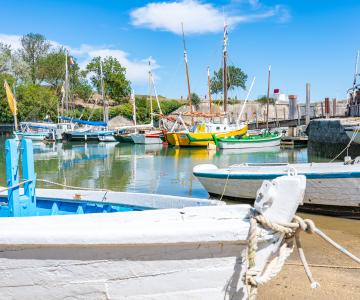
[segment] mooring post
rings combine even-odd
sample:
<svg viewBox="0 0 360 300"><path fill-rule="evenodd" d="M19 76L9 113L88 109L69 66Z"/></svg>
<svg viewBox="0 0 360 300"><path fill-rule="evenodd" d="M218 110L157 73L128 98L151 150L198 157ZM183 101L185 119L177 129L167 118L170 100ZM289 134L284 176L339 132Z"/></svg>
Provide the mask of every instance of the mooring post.
<svg viewBox="0 0 360 300"><path fill-rule="evenodd" d="M300 106L301 105L297 104L297 125L300 126L301 113L300 112Z"/></svg>
<svg viewBox="0 0 360 300"><path fill-rule="evenodd" d="M306 83L306 105L305 109L306 113L305 111L306 119L306 124L307 126L310 122L310 86L311 88L310 83Z"/></svg>
<svg viewBox="0 0 360 300"><path fill-rule="evenodd" d="M329 98L325 98L325 117L328 118L330 117L330 100Z"/></svg>
<svg viewBox="0 0 360 300"><path fill-rule="evenodd" d="M6 171L7 185L9 189L8 192L8 196L9 216L18 215L20 207L19 202L18 204L19 198L19 176L18 159L19 161L18 144L15 139L9 139L5 141L6 163Z"/></svg>
<svg viewBox="0 0 360 300"><path fill-rule="evenodd" d="M321 117L324 117L324 103L323 102L319 103L321 104Z"/></svg>
<svg viewBox="0 0 360 300"><path fill-rule="evenodd" d="M296 119L297 105L297 96L295 95L290 95L288 96L289 102L289 114L288 119L290 120L294 120ZM288 135L288 136L292 137L296 136L296 126L289 126ZM298 114L299 116L299 113Z"/></svg>
<svg viewBox="0 0 360 300"><path fill-rule="evenodd" d="M333 100L333 104L332 102L333 106L333 115L332 113L333 117L336 117L337 109L337 100L335 97Z"/></svg>
<svg viewBox="0 0 360 300"><path fill-rule="evenodd" d="M28 209L27 214L34 215L36 210L36 197L35 192L36 180L36 176L34 167L34 163L33 150L32 141L24 138L21 142L22 167L23 181L29 181L24 184L24 193L23 197L27 204Z"/></svg>

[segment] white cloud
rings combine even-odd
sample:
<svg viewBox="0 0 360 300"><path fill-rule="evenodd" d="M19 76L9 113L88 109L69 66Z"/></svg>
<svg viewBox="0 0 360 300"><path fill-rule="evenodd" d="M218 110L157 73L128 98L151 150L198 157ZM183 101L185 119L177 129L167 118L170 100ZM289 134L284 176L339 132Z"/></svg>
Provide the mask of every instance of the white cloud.
<svg viewBox="0 0 360 300"><path fill-rule="evenodd" d="M69 50L70 54L71 55L75 56L78 60L80 67L84 68L86 65L93 57L100 56L104 58L107 56L112 56L118 59L122 66L126 67L127 78L133 83L141 85L146 84L148 79L148 63L149 59L150 59L153 70L159 67L154 59L150 58L138 60L131 59L129 54L119 49L115 49L107 45L97 46L90 45L86 44L82 44L78 47L72 47L65 45L63 45L55 41L49 41L53 47L58 47L62 46ZM9 44L13 50L18 50L21 46L21 41L20 43L21 36L15 35L0 34L0 43Z"/></svg>
<svg viewBox="0 0 360 300"><path fill-rule="evenodd" d="M289 13L283 6L279 5L272 7L268 7L262 6L258 0L248 0L247 2L252 8L252 13L245 14L234 14L236 15L225 14L213 5L208 3L204 3L197 0L184 0L180 1L151 3L143 7L137 8L130 13L133 26L143 27L153 29L158 29L171 32L177 34L181 34L181 23L183 23L187 33L191 34L212 33L221 31L224 23L224 17L229 24L234 26L240 23L252 22L273 17L282 18L283 13L289 17ZM253 13L255 9L258 13Z"/></svg>

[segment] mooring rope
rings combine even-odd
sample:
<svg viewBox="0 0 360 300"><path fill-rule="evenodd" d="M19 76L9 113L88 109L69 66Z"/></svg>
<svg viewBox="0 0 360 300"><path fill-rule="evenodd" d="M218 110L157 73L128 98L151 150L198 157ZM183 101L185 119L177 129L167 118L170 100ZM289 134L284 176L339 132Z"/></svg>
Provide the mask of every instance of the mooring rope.
<svg viewBox="0 0 360 300"><path fill-rule="evenodd" d="M341 246L316 227L313 221L308 219L303 220L300 216L295 216L292 222L283 224L275 223L267 220L265 216L253 210L250 217L250 225L248 242L247 259L248 270L245 275L245 282L248 292L249 299L255 299L257 294L257 286L266 283L278 274L284 265L287 258L293 250L294 246L294 238L302 265L309 280L312 288L316 288L320 286L319 283L314 280L308 263L307 262L301 243L300 236L300 230L310 234L315 233L329 243L338 250L360 264L360 258L359 258ZM285 237L283 242L278 251L278 255L273 258L267 265L264 271L260 275L255 264L258 238L257 231L258 224L267 229L280 233Z"/></svg>
<svg viewBox="0 0 360 300"><path fill-rule="evenodd" d="M346 147L331 160L329 161L331 162L335 161L345 150L348 150L351 144L357 135L358 132L354 131L353 132L352 136L349 142Z"/></svg>
<svg viewBox="0 0 360 300"><path fill-rule="evenodd" d="M104 189L89 188L83 187L73 186L65 184L63 184L55 182L49 180L41 179L36 179L36 181L51 184L58 186L64 187L72 189L84 190L101 191L105 192L109 192L112 190Z"/></svg>
<svg viewBox="0 0 360 300"><path fill-rule="evenodd" d="M34 181L31 179L27 180L26 180L12 186L8 187L1 187L0 192L0 193L10 190L12 190L21 186L25 184Z"/></svg>

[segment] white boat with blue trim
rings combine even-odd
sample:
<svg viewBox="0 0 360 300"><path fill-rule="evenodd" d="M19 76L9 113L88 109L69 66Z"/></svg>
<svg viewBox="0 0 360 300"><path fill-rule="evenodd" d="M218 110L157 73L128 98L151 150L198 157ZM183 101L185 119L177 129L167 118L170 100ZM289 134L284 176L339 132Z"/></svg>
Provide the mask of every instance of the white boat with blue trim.
<svg viewBox="0 0 360 300"><path fill-rule="evenodd" d="M307 179L306 193L304 199L304 205L299 207L300 210L325 214L360 218L360 158L348 162L318 163L284 164L247 164L235 165L225 168L219 168L212 164L204 164L195 166L193 170L194 174L211 196L219 197L223 197L243 202L248 202L253 200L254 194L261 185L264 180L270 180L280 176L284 176L296 169L298 174L305 175Z"/></svg>
<svg viewBox="0 0 360 300"><path fill-rule="evenodd" d="M260 214L269 221L283 224L291 221L303 197L306 181L305 176L285 176L264 183L259 192L253 209L250 205L221 205L216 201L166 196L96 191L36 190L31 141L23 140L20 149L16 141L6 141L7 176L8 192L2 192L0 211L0 226L7 229L0 232L0 266L4 275L0 281L0 294L2 299L27 299L31 297L39 299L194 299L247 299L249 290L248 276L253 276L252 281L265 283L263 274L271 273L271 278L280 271L281 266L275 269L269 261L277 260L289 248L283 234L265 228L259 225L255 229L258 247L253 248L255 256L251 268L247 262L250 227L250 215ZM19 189L18 162L18 148L21 152L24 190Z"/></svg>

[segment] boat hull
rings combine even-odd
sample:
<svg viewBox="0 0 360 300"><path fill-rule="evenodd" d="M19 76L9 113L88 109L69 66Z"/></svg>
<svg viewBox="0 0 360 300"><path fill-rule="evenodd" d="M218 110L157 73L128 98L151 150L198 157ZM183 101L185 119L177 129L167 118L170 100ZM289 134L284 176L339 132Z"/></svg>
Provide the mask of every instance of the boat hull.
<svg viewBox="0 0 360 300"><path fill-rule="evenodd" d="M260 148L271 147L275 147L279 146L281 141L281 137L279 135L279 137L271 139L264 139L260 141L254 140L255 141L248 140L244 140L244 141L240 140L236 141L225 141L219 140L218 143L218 147L221 149L245 149Z"/></svg>
<svg viewBox="0 0 360 300"><path fill-rule="evenodd" d="M360 176L352 174L342 174L320 175L301 173L307 177L306 190L304 198L304 205L298 207L300 211L314 212L321 214L360 218L360 200L359 196ZM252 176L243 176L230 171L230 175L227 173L218 174L212 173L203 174L201 171L193 173L210 195L216 198L222 197L226 199L247 203L253 201L254 194L262 184L263 180L274 178L281 174L271 175L267 174Z"/></svg>
<svg viewBox="0 0 360 300"><path fill-rule="evenodd" d="M87 131L83 132L79 131L75 131L71 132L66 132L62 135L65 140L72 141L85 141L83 142L90 141L112 141L110 142L116 141L113 135L113 131L95 132Z"/></svg>
<svg viewBox="0 0 360 300"><path fill-rule="evenodd" d="M360 127L358 126L353 127L345 128L345 132L349 138L353 140L354 143L360 144Z"/></svg>
<svg viewBox="0 0 360 300"><path fill-rule="evenodd" d="M124 143L133 143L133 138L132 140L131 134L117 134L119 135L115 135L115 137L116 141Z"/></svg>
<svg viewBox="0 0 360 300"><path fill-rule="evenodd" d="M162 144L163 142L161 138L159 133L154 133L156 134L135 134L131 135L131 137L134 143L137 144Z"/></svg>
<svg viewBox="0 0 360 300"><path fill-rule="evenodd" d="M207 147L208 144L215 144L213 136L214 134L218 138L222 138L226 137L237 136L245 134L247 130L247 126L244 126L243 128L227 132L209 133L202 133L180 132L170 132L166 134L166 138L169 144L174 146L187 147Z"/></svg>
<svg viewBox="0 0 360 300"><path fill-rule="evenodd" d="M49 133L30 133L16 132L15 135L20 139L31 139L33 141L43 141L48 137Z"/></svg>

